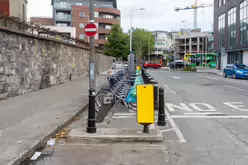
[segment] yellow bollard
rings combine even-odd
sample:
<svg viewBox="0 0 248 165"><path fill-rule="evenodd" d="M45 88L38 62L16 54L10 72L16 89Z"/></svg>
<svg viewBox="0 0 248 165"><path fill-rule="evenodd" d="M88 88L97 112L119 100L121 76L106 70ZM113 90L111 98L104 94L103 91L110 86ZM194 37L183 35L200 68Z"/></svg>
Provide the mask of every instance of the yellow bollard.
<svg viewBox="0 0 248 165"><path fill-rule="evenodd" d="M142 67L138 66L137 65L136 70L140 70L139 71L142 69L140 68Z"/></svg>

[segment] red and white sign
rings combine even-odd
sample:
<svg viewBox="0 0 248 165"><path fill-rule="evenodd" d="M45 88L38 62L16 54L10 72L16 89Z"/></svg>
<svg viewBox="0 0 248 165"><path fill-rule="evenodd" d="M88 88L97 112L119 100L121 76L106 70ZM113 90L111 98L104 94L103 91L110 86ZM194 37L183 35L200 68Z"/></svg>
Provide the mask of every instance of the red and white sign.
<svg viewBox="0 0 248 165"><path fill-rule="evenodd" d="M92 37L96 35L97 31L97 27L94 23L90 23L86 25L84 31L87 36Z"/></svg>

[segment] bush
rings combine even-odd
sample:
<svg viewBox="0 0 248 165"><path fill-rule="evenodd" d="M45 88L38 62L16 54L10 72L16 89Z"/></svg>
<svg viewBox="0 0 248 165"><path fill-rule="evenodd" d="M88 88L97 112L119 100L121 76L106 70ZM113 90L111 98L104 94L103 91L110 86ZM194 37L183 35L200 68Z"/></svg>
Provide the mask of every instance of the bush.
<svg viewBox="0 0 248 165"><path fill-rule="evenodd" d="M189 66L188 65L185 69L184 67L184 71L195 72L197 71L197 68Z"/></svg>

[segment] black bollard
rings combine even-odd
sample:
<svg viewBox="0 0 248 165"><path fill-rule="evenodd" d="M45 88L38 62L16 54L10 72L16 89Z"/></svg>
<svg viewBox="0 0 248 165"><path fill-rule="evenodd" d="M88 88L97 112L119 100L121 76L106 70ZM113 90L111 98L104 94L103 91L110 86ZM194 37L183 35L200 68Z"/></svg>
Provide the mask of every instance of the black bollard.
<svg viewBox="0 0 248 165"><path fill-rule="evenodd" d="M156 81L153 82L154 86L154 109L155 111L158 110L159 99L158 98L158 82Z"/></svg>
<svg viewBox="0 0 248 165"><path fill-rule="evenodd" d="M165 116L164 103L164 90L163 88L159 88L159 107L158 120L157 125L160 126L166 126Z"/></svg>
<svg viewBox="0 0 248 165"><path fill-rule="evenodd" d="M144 124L143 133L149 133L149 128L147 124Z"/></svg>
<svg viewBox="0 0 248 165"><path fill-rule="evenodd" d="M88 118L87 133L96 133L96 126L95 111L95 90L90 89L89 92L89 99L88 112L89 110L88 114Z"/></svg>

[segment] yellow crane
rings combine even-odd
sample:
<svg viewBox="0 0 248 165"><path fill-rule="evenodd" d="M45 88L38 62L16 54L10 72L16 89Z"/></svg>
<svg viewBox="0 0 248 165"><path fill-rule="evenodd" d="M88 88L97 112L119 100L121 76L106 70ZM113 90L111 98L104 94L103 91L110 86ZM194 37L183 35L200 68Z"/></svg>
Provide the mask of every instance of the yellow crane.
<svg viewBox="0 0 248 165"><path fill-rule="evenodd" d="M188 6L183 8L175 7L175 11L178 12L182 10L194 10L193 20L194 24L194 27L196 30L197 26L197 9L202 8L213 6L213 4L204 4L198 5L198 0L196 0L194 5Z"/></svg>

